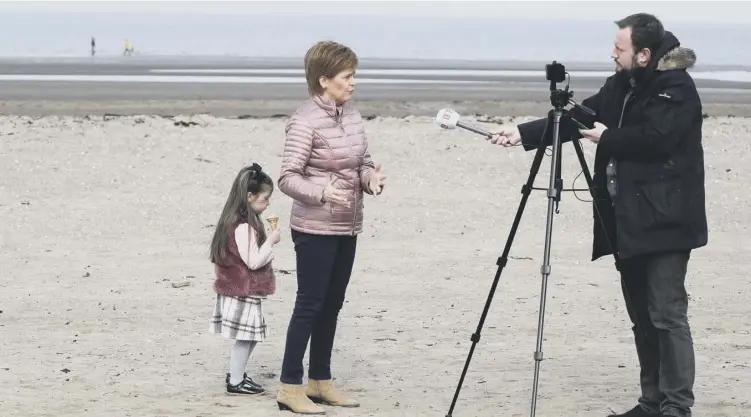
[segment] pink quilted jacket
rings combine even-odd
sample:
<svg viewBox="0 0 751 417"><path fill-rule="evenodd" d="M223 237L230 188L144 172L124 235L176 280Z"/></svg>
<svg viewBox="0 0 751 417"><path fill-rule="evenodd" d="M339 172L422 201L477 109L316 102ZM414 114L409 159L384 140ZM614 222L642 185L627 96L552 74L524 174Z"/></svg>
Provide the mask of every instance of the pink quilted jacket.
<svg viewBox="0 0 751 417"><path fill-rule="evenodd" d="M375 167L370 155L360 113L349 103L340 106L325 101L319 96L311 96L290 118L285 127L286 137L278 186L281 191L294 199L291 211L290 227L294 230L306 233L325 235L356 235L362 232L363 214L363 192L373 195L368 186L370 176ZM324 189L331 180L335 187L348 191L350 207L329 203L321 203Z"/></svg>

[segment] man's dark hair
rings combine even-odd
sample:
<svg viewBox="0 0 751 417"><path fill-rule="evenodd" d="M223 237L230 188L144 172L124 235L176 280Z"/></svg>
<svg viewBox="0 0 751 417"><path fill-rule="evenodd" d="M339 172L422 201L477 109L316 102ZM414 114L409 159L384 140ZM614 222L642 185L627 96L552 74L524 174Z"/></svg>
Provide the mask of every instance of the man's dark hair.
<svg viewBox="0 0 751 417"><path fill-rule="evenodd" d="M659 19L653 15L644 13L638 13L626 17L615 22L620 29L629 28L632 30L631 39L635 52L637 52L645 48L649 48L654 54L654 49L663 39L665 35L665 31L663 25Z"/></svg>

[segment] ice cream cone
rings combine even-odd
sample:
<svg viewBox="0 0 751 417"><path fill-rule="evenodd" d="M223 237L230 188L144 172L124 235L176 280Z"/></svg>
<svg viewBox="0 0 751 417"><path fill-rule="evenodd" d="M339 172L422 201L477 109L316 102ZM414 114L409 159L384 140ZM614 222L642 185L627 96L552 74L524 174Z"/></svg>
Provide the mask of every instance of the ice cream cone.
<svg viewBox="0 0 751 417"><path fill-rule="evenodd" d="M271 216L266 219L269 223L271 230L273 231L277 229L278 221L279 218L276 216Z"/></svg>

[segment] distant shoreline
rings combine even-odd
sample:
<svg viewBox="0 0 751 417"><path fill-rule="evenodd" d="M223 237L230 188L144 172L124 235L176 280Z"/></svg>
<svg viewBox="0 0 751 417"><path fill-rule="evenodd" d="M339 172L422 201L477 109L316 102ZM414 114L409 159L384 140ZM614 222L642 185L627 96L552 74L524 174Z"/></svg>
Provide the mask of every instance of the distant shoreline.
<svg viewBox="0 0 751 417"><path fill-rule="evenodd" d="M279 84L304 82L304 73L301 60L288 58L183 57L149 56L118 57L59 58L49 57L0 58L0 82L122 82L137 83L164 82L188 84L203 83L275 83ZM550 87L545 75L545 62L535 63L524 61L487 61L363 59L360 64L358 78L362 83L395 84L421 84L430 83L443 85L487 82L507 84L488 86L492 89L522 88L543 89ZM697 67L690 70L700 88L743 89L751 88L751 65L746 71L736 66L716 66L712 67ZM596 89L614 70L606 64L578 63L566 66L572 89Z"/></svg>
<svg viewBox="0 0 751 417"><path fill-rule="evenodd" d="M220 117L272 117L290 115L307 96L300 58L170 57L134 57L60 58L0 58L0 114L26 115L30 116L65 115L77 116L110 114L125 115L161 114L168 115L210 113ZM438 109L452 107L464 114L523 116L544 114L549 108L549 82L545 79L544 64L515 61L466 61L374 60L362 59L356 95L357 105L365 117L434 116ZM706 113L713 116L751 116L751 78L746 82L697 78L696 82L703 100ZM566 65L570 74L570 87L575 93L574 99L580 101L597 91L612 70L602 66Z"/></svg>
<svg viewBox="0 0 751 417"><path fill-rule="evenodd" d="M241 67L298 69L302 68L303 57L262 57L231 55L136 55L127 57L119 55L77 56L0 56L0 74L4 65L14 65L55 64L68 65L72 64L87 65L115 64L122 65L150 65L155 64L166 65L197 65L201 67L214 67L220 64L224 66ZM554 60L544 61L436 59L411 59L360 57L360 68L381 69L415 69L500 70L544 70L546 65ZM559 61L570 71L613 71L612 62L564 61ZM729 64L715 65L698 63L692 70L697 71L751 71L751 64Z"/></svg>

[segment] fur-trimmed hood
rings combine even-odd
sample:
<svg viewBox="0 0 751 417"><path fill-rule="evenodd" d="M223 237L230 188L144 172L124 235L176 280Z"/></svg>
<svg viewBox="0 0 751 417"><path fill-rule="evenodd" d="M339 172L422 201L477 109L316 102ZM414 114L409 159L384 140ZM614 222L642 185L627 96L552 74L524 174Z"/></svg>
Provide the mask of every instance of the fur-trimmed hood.
<svg viewBox="0 0 751 417"><path fill-rule="evenodd" d="M694 66L697 58L695 52L691 49L679 46L677 46L667 52L663 57L659 59L656 69L656 71L660 71L677 70L688 69Z"/></svg>
<svg viewBox="0 0 751 417"><path fill-rule="evenodd" d="M676 36L670 31L666 31L663 40L653 50L652 59L646 69L648 74L657 71L683 70L693 67L696 61L696 53L691 49L682 47L680 42Z"/></svg>

